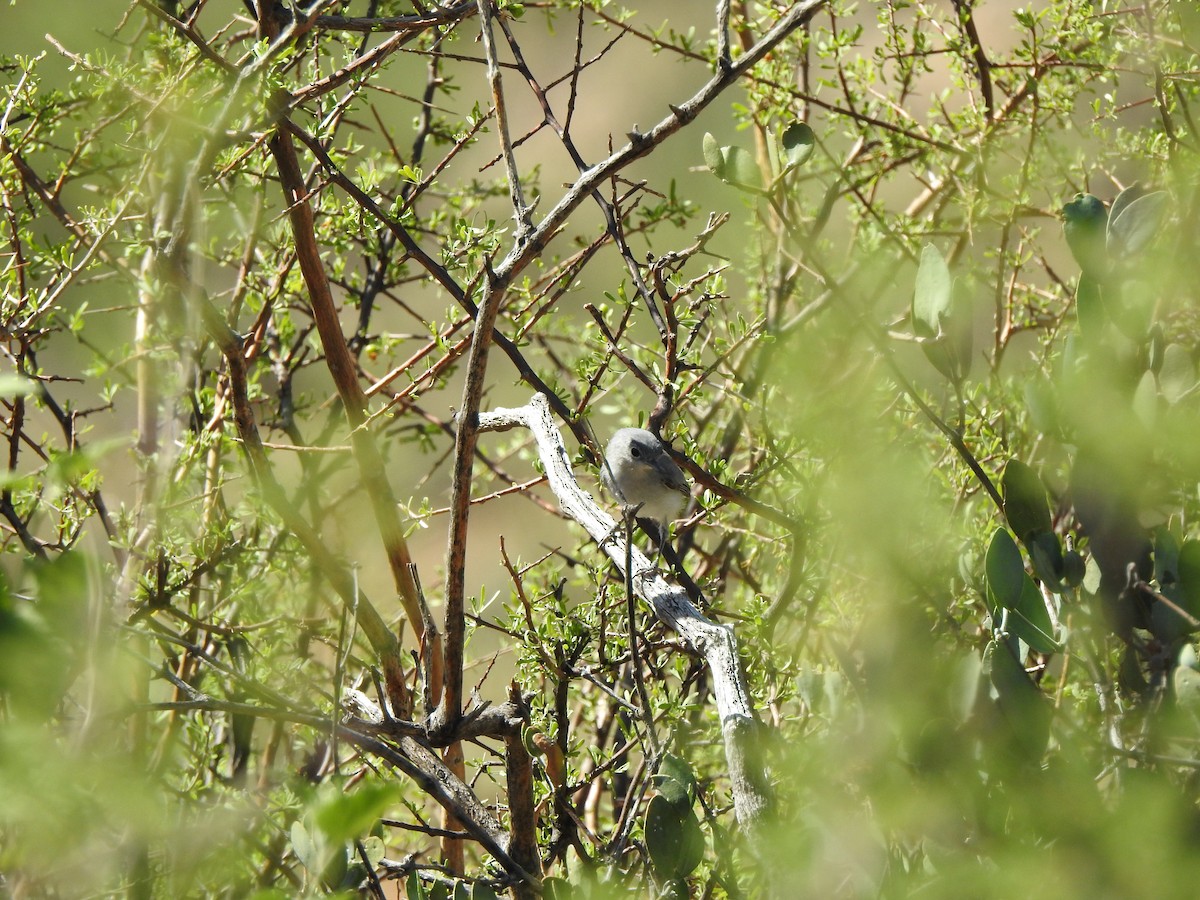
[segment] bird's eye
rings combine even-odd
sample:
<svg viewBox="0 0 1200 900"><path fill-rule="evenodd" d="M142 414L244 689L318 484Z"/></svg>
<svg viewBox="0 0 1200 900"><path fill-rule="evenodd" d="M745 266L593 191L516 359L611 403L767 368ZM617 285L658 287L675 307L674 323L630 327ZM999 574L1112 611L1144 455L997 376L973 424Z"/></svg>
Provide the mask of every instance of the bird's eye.
<svg viewBox="0 0 1200 900"><path fill-rule="evenodd" d="M640 458L641 453L637 446L631 446L630 451L631 455L636 458Z"/></svg>

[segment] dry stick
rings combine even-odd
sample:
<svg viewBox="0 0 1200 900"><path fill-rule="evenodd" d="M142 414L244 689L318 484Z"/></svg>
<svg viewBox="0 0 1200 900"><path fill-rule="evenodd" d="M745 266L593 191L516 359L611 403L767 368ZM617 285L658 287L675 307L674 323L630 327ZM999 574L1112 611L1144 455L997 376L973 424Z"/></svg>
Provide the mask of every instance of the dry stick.
<svg viewBox="0 0 1200 900"><path fill-rule="evenodd" d="M713 692L722 729L736 815L743 827L753 828L761 823L771 800L764 771L753 749L758 725L740 663L733 629L706 619L687 598L685 590L667 581L640 549L628 548L616 521L597 506L595 500L576 483L567 454L545 398L536 394L527 406L515 409L499 409L479 414L478 428L485 430L501 430L517 426L529 428L535 439L548 481L565 514L583 526L620 570L626 572L626 553L631 559L633 591L653 608L660 621L680 635L704 659L711 673Z"/></svg>
<svg viewBox="0 0 1200 900"><path fill-rule="evenodd" d="M450 531L447 552L447 561L443 697L430 725L433 732L452 730L462 714L462 687L465 635L465 617L464 613L466 544L472 468L477 438L476 414L484 391L488 349L504 291L496 286L494 273L489 272L485 281L468 358L462 405L455 439Z"/></svg>
<svg viewBox="0 0 1200 900"><path fill-rule="evenodd" d="M526 203L513 150L499 64L492 29L492 0L478 0L478 7L481 19L481 36L487 62L487 74L497 121L499 136L516 228L514 239L518 244L523 243L528 232L532 229L531 210Z"/></svg>
<svg viewBox="0 0 1200 900"><path fill-rule="evenodd" d="M387 763L399 769L415 781L424 792L453 813L475 840L490 854L501 863L509 874L529 885L538 886L540 879L515 860L508 850L508 839L503 827L477 798L472 790L444 766L433 751L412 738L400 738L396 747L343 725L339 730L341 739L372 753Z"/></svg>

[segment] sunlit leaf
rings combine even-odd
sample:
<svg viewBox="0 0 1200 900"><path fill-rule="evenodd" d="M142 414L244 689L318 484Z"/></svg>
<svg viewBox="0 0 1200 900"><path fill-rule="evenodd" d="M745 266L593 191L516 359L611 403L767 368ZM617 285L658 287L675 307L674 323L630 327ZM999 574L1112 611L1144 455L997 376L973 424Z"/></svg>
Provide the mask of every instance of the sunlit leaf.
<svg viewBox="0 0 1200 900"><path fill-rule="evenodd" d="M702 140L702 149L705 162L712 174L721 179L725 180L724 167L724 160L718 140L710 133L706 132Z"/></svg>
<svg viewBox="0 0 1200 900"><path fill-rule="evenodd" d="M761 186L762 179L760 170L752 153L738 146L721 147L723 161L722 170L723 180L732 185L757 189Z"/></svg>
<svg viewBox="0 0 1200 900"><path fill-rule="evenodd" d="M794 122L786 127L781 137L781 141L788 164L793 167L803 164L811 155L815 146L815 136L813 131L807 123L801 122Z"/></svg>

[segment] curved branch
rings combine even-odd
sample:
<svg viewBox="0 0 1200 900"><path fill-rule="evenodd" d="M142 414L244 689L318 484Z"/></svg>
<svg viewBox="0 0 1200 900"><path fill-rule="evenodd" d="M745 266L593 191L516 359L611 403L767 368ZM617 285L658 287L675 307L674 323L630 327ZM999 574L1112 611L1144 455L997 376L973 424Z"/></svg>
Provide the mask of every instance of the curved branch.
<svg viewBox="0 0 1200 900"><path fill-rule="evenodd" d="M634 592L653 609L659 620L685 640L705 661L712 675L712 687L721 724L736 813L739 822L750 829L761 824L772 799L763 763L756 752L758 723L739 657L735 635L730 627L709 620L691 603L682 587L667 581L640 549L626 546L626 539L618 524L575 480L561 436L553 420L547 399L536 394L527 406L514 409L499 409L479 414L478 430L502 430L517 426L529 428L534 438L550 485L564 513L584 527L622 573L626 573L626 558L628 553Z"/></svg>

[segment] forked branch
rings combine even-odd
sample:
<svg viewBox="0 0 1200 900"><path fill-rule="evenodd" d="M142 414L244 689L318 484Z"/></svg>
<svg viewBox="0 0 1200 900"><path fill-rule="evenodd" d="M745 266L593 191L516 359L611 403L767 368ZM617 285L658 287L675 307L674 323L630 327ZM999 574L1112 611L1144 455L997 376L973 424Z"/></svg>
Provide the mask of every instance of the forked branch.
<svg viewBox="0 0 1200 900"><path fill-rule="evenodd" d="M666 580L654 564L635 546L629 549L635 594L653 608L658 619L684 639L705 661L711 673L713 690L721 725L737 818L742 827L753 828L761 823L770 803L770 791L761 758L753 749L760 724L757 720L738 655L735 634L730 627L710 621L691 603L682 587ZM520 426L531 430L550 485L564 513L583 526L609 558L624 574L627 556L626 539L613 517L600 508L594 498L580 487L570 467L569 458L545 397L538 394L524 407L479 413L478 431L500 430Z"/></svg>

